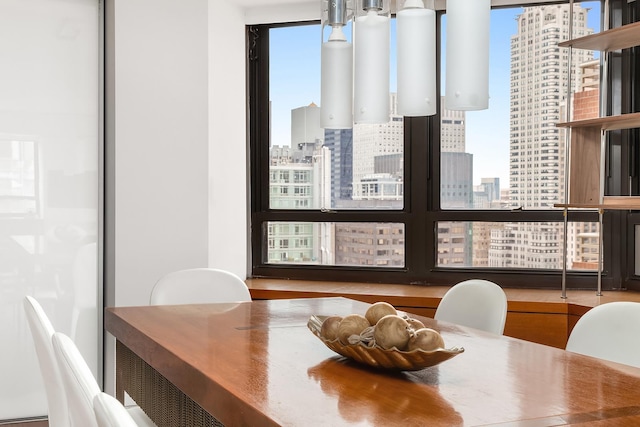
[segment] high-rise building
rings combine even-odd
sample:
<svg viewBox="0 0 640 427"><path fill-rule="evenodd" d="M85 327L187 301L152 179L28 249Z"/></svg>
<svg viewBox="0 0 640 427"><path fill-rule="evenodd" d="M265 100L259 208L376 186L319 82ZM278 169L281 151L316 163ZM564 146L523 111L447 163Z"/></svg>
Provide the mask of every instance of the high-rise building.
<svg viewBox="0 0 640 427"><path fill-rule="evenodd" d="M566 141L564 134L555 124L563 120L562 107L569 85L575 89L578 79L571 81L568 77L568 50L557 45L560 41L587 35L593 31L587 27L587 9L574 4L572 18L568 4L525 7L517 18L517 33L511 37L511 73L510 138L510 202L512 208L535 209L547 209L564 200L565 147ZM492 267L533 268L562 268L562 223L516 223L506 225L503 230L492 230L488 264ZM591 50L574 50L572 64L586 63L594 58ZM573 31L570 35L570 19Z"/></svg>
<svg viewBox="0 0 640 427"><path fill-rule="evenodd" d="M353 129L324 129L324 146L329 150L331 158L330 163L331 187L331 192L330 199L332 208L340 207L342 201L352 200L353 184Z"/></svg>
<svg viewBox="0 0 640 427"><path fill-rule="evenodd" d="M347 222L335 224L336 265L353 265L377 267L404 267L404 228L401 224L389 223L354 223Z"/></svg>
<svg viewBox="0 0 640 427"><path fill-rule="evenodd" d="M472 207L473 203L473 155L469 153L459 152L443 152L441 155L441 203L444 208L451 209L468 209Z"/></svg>
<svg viewBox="0 0 640 427"><path fill-rule="evenodd" d="M301 107L291 110L291 146L294 147L300 143L305 143L314 142L317 140L322 140L324 137L324 132L320 125L320 109L314 102L306 106Z"/></svg>
<svg viewBox="0 0 640 427"><path fill-rule="evenodd" d="M573 103L572 114L572 120L577 120L600 117L600 92L599 88L600 64L600 60L593 60L585 63L579 64L580 72L580 79L572 98Z"/></svg>
<svg viewBox="0 0 640 427"><path fill-rule="evenodd" d="M325 206L327 202L324 196L327 185L327 174L325 168L328 163L328 152L322 149L322 130L320 126L320 115L319 108L314 103L291 111L291 147L273 146L270 151L270 177L269 181L270 207L274 209L317 209ZM268 262L273 263L318 263L322 257L322 242L318 237L318 225L310 223L290 222L273 222L268 224Z"/></svg>
<svg viewBox="0 0 640 427"><path fill-rule="evenodd" d="M569 82L575 88L576 81L570 82L568 76L568 49L559 47L558 42L592 33L587 27L587 10L576 4L573 8L573 34L569 34L569 4L525 7L523 11L517 18L517 33L511 39L510 169L510 198L513 208L537 209L553 207L554 203L562 203L564 194L564 153L565 141L564 134L555 124L565 119L560 115ZM581 64L593 59L593 51L577 49L573 51L572 64ZM579 73L580 67L574 70Z"/></svg>

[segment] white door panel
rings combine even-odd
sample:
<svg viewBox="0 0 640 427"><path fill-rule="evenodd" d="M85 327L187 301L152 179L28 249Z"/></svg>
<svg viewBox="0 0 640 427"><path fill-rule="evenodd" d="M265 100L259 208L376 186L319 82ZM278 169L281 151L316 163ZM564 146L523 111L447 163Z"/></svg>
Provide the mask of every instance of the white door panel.
<svg viewBox="0 0 640 427"><path fill-rule="evenodd" d="M101 252L100 229L101 182L100 121L100 2L96 0L0 0L0 343L0 421L45 415L47 411L43 385L22 303L24 295L32 295L40 302L56 329L74 338L96 375L99 369L98 290L101 286L98 271L98 257Z"/></svg>

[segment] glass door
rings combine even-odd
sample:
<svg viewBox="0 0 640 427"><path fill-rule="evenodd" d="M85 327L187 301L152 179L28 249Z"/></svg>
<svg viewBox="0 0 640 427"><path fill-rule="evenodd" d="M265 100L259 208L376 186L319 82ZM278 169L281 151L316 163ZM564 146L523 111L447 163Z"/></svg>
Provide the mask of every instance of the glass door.
<svg viewBox="0 0 640 427"><path fill-rule="evenodd" d="M39 301L56 329L71 336L76 342L96 376L101 372L99 346L102 341L98 310L101 305L101 284L100 273L102 197L101 160L101 2L97 0L0 0L0 159L0 343L0 421L45 415L47 411L44 388L23 306L24 295L31 295Z"/></svg>

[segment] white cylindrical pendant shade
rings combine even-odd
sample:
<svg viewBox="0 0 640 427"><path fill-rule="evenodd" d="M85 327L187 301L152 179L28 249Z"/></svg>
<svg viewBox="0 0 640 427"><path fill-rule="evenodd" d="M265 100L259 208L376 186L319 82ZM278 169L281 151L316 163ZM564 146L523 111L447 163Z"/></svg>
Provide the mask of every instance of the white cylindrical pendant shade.
<svg viewBox="0 0 640 427"><path fill-rule="evenodd" d="M354 41L355 56L354 69L355 80L354 85L354 123L389 123L389 95L390 87L389 82L390 56L389 52L390 38L390 21L388 16L379 15L373 11L364 15L357 17L354 29L355 36Z"/></svg>
<svg viewBox="0 0 640 427"><path fill-rule="evenodd" d="M353 51L352 44L345 41L330 41L322 44L321 53L321 127L328 129L348 129L353 127L352 105L353 93Z"/></svg>
<svg viewBox="0 0 640 427"><path fill-rule="evenodd" d="M446 60L445 105L448 110L480 110L488 108L489 90L489 28L491 4L491 0L447 0L446 7L447 26L446 43Z"/></svg>
<svg viewBox="0 0 640 427"><path fill-rule="evenodd" d="M397 28L397 106L398 114L405 116L427 116L436 114L436 52L435 29L436 22L435 11L422 8L407 8L396 12Z"/></svg>

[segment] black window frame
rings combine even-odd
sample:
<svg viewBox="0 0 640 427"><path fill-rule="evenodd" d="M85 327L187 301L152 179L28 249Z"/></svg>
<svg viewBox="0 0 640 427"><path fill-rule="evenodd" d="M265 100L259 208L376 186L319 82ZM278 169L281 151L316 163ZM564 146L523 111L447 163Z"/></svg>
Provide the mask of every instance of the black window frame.
<svg viewBox="0 0 640 427"><path fill-rule="evenodd" d="M252 25L247 27L248 106L251 225L251 276L255 278L271 278L427 285L448 285L471 278L482 278L494 281L505 287L561 289L562 271L537 269L449 268L436 265L437 222L442 221L533 222L564 221L564 210L441 210L440 202L440 109L434 117L404 117L404 155L405 173L403 210L342 210L334 211L269 209L269 29L289 26L319 24L314 22L304 22ZM270 221L315 222L395 222L405 224L405 266L401 268L385 268L329 265L267 264L266 224ZM628 221L629 212L605 211L604 216L604 239L602 289L640 288L640 277L634 277L626 254L634 240L629 232L633 226ZM566 289L596 289L597 272L568 270L566 274ZM585 221L598 222L598 212L569 210L567 214L568 221ZM624 172L618 166L630 153L623 153L622 158L608 155L608 170ZM440 19L437 19L437 62L441 61ZM622 0L611 0L611 10L626 9ZM635 90L636 74L624 84ZM627 11L623 20L629 23L629 15L638 15ZM626 147L633 137L625 134ZM626 53L637 59L636 52ZM607 74L616 77L615 69ZM438 67L438 89L441 73ZM608 186L608 192L617 190ZM640 187L637 176L635 186ZM620 67L619 62L610 67ZM615 258L620 263L611 263Z"/></svg>

